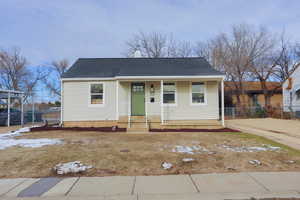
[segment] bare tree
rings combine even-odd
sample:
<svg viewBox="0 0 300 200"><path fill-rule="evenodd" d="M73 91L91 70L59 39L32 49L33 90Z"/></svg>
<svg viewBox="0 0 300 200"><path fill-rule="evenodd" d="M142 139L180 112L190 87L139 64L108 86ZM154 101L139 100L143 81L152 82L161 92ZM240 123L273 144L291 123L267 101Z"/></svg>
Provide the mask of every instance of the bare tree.
<svg viewBox="0 0 300 200"><path fill-rule="evenodd" d="M27 98L37 85L40 80L44 78L46 74L43 70L38 67L29 67L27 61L25 57L21 55L21 50L17 48L13 48L10 50L1 50L0 53L0 88L11 90L19 90L25 92L25 98Z"/></svg>
<svg viewBox="0 0 300 200"><path fill-rule="evenodd" d="M213 64L212 61L213 57L212 46L210 43L210 41L206 41L208 42L197 42L194 48L194 52L196 56L202 57L206 59L206 60L212 64Z"/></svg>
<svg viewBox="0 0 300 200"><path fill-rule="evenodd" d="M254 58L250 67L250 72L251 72L250 76L255 80L259 81L261 86L262 91L264 95L265 108L269 108L271 101L270 103L271 98L277 90L281 87L280 84L275 85L268 85L267 82L273 79L274 74L277 66L277 64L280 59L282 55L282 52L279 52L276 48L278 45L278 38L274 35L268 32L266 28L261 28L258 32L254 32L253 37L254 44L258 47L258 51Z"/></svg>
<svg viewBox="0 0 300 200"><path fill-rule="evenodd" d="M243 82L253 77L253 71L254 63L256 63L268 54L274 47L273 37L270 37L270 33L263 27L258 28L245 24L240 24L232 26L231 31L227 33L221 33L214 38L205 43L201 42L196 45L195 52L197 55L205 57L215 68L225 73L228 81L232 82L231 87L235 91L238 106L242 106L241 103L245 101L240 98L244 98L245 94L244 86Z"/></svg>
<svg viewBox="0 0 300 200"><path fill-rule="evenodd" d="M271 40L270 38L272 38L270 34L264 39L265 43L269 41L269 46L272 50L263 57L253 64L252 68L253 76L259 81L260 81L262 89L264 94L265 102L265 107L268 107L270 104L270 99L274 94L283 84L291 75L295 70L296 68L300 66L300 46L296 42L292 42L286 38L284 32L281 36L280 40L275 39ZM273 81L271 80L279 82L278 86L273 86L267 89L267 81ZM276 48L274 51L274 47Z"/></svg>
<svg viewBox="0 0 300 200"><path fill-rule="evenodd" d="M178 41L174 39L172 35L164 34L159 32L155 32L149 33L140 32L134 35L131 39L126 42L126 52L124 53L126 57L132 57L132 56L136 50L140 50L143 58L144 57L156 58L161 57L187 57L192 55L193 50L192 46L189 42L183 41Z"/></svg>
<svg viewBox="0 0 300 200"><path fill-rule="evenodd" d="M126 42L127 49L126 53L125 53L127 57L131 57L131 55L133 55L136 50L140 50L142 54L143 57L155 57L153 58L160 57L165 57L165 49L167 45L167 36L163 34L157 32L153 32L148 34L143 32L140 32L132 36L134 37Z"/></svg>
<svg viewBox="0 0 300 200"><path fill-rule="evenodd" d="M62 74L66 72L69 66L69 63L67 59L62 59L64 60L57 61L53 61L49 68L50 76L47 76L49 77L42 80L51 94L57 97L60 97L61 95L61 83L60 81Z"/></svg>
<svg viewBox="0 0 300 200"><path fill-rule="evenodd" d="M282 83L286 81L291 75L300 65L300 43L294 42L289 41L285 36L284 33L281 37L280 46L279 51L281 55L277 62L277 65L275 69L274 76L278 81Z"/></svg>
<svg viewBox="0 0 300 200"><path fill-rule="evenodd" d="M167 57L189 57L193 55L193 47L190 42L184 41L177 41L172 39L172 40L169 41L169 45L167 47Z"/></svg>

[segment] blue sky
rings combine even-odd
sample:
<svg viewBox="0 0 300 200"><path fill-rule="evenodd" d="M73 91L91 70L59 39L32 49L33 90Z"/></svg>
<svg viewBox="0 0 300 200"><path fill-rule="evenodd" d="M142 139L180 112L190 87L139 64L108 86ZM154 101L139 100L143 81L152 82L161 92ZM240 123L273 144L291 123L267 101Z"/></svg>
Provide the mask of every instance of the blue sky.
<svg viewBox="0 0 300 200"><path fill-rule="evenodd" d="M279 33L283 30L293 39L300 40L300 0L294 0L179 0L55 0L0 0L0 48L7 48L15 46L20 47L23 53L28 59L32 65L37 65L54 60L66 58L72 62L79 57L121 57L125 47L125 41L138 31L152 32L157 31L173 34L175 38L192 42L205 40L210 38L221 31L226 32L234 24L245 22L254 25L266 25L272 31Z"/></svg>

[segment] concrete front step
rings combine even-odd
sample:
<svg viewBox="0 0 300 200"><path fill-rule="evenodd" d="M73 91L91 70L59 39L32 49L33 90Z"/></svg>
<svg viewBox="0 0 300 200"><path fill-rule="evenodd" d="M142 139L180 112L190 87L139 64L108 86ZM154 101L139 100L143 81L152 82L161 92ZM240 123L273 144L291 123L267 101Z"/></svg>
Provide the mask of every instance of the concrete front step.
<svg viewBox="0 0 300 200"><path fill-rule="evenodd" d="M135 123L131 123L129 128L148 128L148 125L145 123L139 123L133 122Z"/></svg>
<svg viewBox="0 0 300 200"><path fill-rule="evenodd" d="M135 123L145 123L146 121L146 120L145 116L131 116L130 121L130 122Z"/></svg>
<svg viewBox="0 0 300 200"><path fill-rule="evenodd" d="M144 132L148 132L148 125L147 125L145 116L131 116L130 121L130 127L127 128L127 132L139 132L137 133Z"/></svg>
<svg viewBox="0 0 300 200"><path fill-rule="evenodd" d="M127 132L131 132L131 133L135 132L138 133L136 132L147 133L149 131L148 128L145 127L141 128L133 127L129 127L131 128L127 128Z"/></svg>

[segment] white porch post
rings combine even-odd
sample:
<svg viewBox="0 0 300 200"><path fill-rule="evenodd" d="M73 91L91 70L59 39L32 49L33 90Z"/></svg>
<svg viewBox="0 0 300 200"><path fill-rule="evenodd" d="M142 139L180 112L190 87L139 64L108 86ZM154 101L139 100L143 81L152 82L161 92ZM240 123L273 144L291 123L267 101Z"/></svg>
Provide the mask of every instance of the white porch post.
<svg viewBox="0 0 300 200"><path fill-rule="evenodd" d="M61 104L60 108L61 106L60 112L61 110L60 117L60 126L63 126L63 94L64 96L63 89L63 81L61 80L60 84L61 82L61 93L60 98Z"/></svg>
<svg viewBox="0 0 300 200"><path fill-rule="evenodd" d="M161 104L161 123L163 126L164 122L164 116L163 101L163 80L161 80L161 88L160 89L161 93L160 97L162 98L160 98Z"/></svg>
<svg viewBox="0 0 300 200"><path fill-rule="evenodd" d="M116 120L119 120L119 80L117 80L116 83Z"/></svg>
<svg viewBox="0 0 300 200"><path fill-rule="evenodd" d="M147 129L148 127L148 102L147 104L148 100L147 91L147 87L148 85L146 81L145 82L144 88L145 100L144 99L145 106L145 125Z"/></svg>
<svg viewBox="0 0 300 200"><path fill-rule="evenodd" d="M24 124L24 107L23 102L24 104L24 97L22 93L21 96L22 94L21 99L21 124L22 128Z"/></svg>
<svg viewBox="0 0 300 200"><path fill-rule="evenodd" d="M131 126L131 82L129 82L129 86L128 99L128 128L132 127Z"/></svg>
<svg viewBox="0 0 300 200"><path fill-rule="evenodd" d="M9 91L8 93L7 108L8 109L7 116L7 125L9 128L10 124L10 109L11 99L11 95Z"/></svg>
<svg viewBox="0 0 300 200"><path fill-rule="evenodd" d="M221 103L221 114L222 122L222 126L225 127L224 111L224 77L221 82L221 100L222 98Z"/></svg>

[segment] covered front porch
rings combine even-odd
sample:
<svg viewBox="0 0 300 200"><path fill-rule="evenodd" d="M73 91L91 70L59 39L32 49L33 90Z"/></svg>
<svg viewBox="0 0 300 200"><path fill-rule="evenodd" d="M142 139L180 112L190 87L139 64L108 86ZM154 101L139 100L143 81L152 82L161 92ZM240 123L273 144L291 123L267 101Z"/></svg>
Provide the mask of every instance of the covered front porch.
<svg viewBox="0 0 300 200"><path fill-rule="evenodd" d="M119 127L125 127L132 130L167 129L216 129L224 126L224 88L223 77L210 77L180 78L170 77L158 79L146 78L137 78L116 80L117 109L117 119Z"/></svg>

